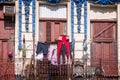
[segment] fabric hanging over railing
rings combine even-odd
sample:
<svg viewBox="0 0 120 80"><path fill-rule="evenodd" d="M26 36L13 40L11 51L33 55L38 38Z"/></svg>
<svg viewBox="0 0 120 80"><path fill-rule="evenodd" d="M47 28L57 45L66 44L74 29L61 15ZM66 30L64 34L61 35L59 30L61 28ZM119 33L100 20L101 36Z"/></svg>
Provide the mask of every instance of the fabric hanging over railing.
<svg viewBox="0 0 120 80"><path fill-rule="evenodd" d="M35 37L35 28L36 16L36 0L32 0L32 36Z"/></svg>
<svg viewBox="0 0 120 80"><path fill-rule="evenodd" d="M29 27L29 18L30 8L30 4L32 0L23 0L23 2L25 6L25 25L26 31L27 33L29 29L28 25Z"/></svg>
<svg viewBox="0 0 120 80"><path fill-rule="evenodd" d="M77 26L78 32L79 34L81 30L80 28L82 27L80 27L81 23L81 10L83 2L83 0L74 0L74 1L76 5L77 17L77 22L78 28Z"/></svg>
<svg viewBox="0 0 120 80"><path fill-rule="evenodd" d="M18 49L21 50L22 48L22 0L19 0L19 23L18 36Z"/></svg>
<svg viewBox="0 0 120 80"><path fill-rule="evenodd" d="M46 0L46 2L53 3L58 3L62 0Z"/></svg>
<svg viewBox="0 0 120 80"><path fill-rule="evenodd" d="M120 0L93 0L93 3L96 4L106 5L110 5L114 4L118 2L120 2Z"/></svg>
<svg viewBox="0 0 120 80"><path fill-rule="evenodd" d="M19 0L19 22L18 35L18 49L21 50L22 48L22 1L24 3L25 7L25 26L27 33L29 29L28 27L29 23L29 18L30 8L30 4L32 1L32 35L34 38L35 34L35 20L36 14L35 16L36 12L35 14L36 10L36 0L26 0L28 1L24 0Z"/></svg>
<svg viewBox="0 0 120 80"><path fill-rule="evenodd" d="M71 0L71 34L72 46L72 52L74 48L73 44L74 46L74 2L75 1Z"/></svg>
<svg viewBox="0 0 120 80"><path fill-rule="evenodd" d="M84 45L83 50L86 51L87 51L87 45L84 43L86 43L87 39L87 0L71 0L71 33L72 39L71 37L73 43L74 41L74 2L76 5L77 10L76 8L77 14L77 23L78 27L77 25L78 33L80 33L81 29L80 24L81 26L81 11L82 13L81 9L83 4L84 4L84 42L82 42L86 45ZM72 45L73 47L73 44Z"/></svg>
<svg viewBox="0 0 120 80"><path fill-rule="evenodd" d="M88 47L87 46L87 0L84 0L84 43L83 50L86 51L87 51Z"/></svg>
<svg viewBox="0 0 120 80"><path fill-rule="evenodd" d="M81 13L82 11L81 10L83 3L84 5L84 39L83 46L84 44L83 49L85 51L87 51L88 47L87 46L87 42L86 44L87 40L87 0L71 0L71 30L72 38L72 42L74 42L74 36L73 38L74 34L74 2L76 5L77 10L76 8L77 16L77 23L78 27L77 25L78 33L80 33L81 29L80 30L81 26L80 28L81 22L81 16L82 18ZM73 44L72 45L73 47Z"/></svg>
<svg viewBox="0 0 120 80"><path fill-rule="evenodd" d="M84 37L87 37L87 0L85 0L84 3Z"/></svg>

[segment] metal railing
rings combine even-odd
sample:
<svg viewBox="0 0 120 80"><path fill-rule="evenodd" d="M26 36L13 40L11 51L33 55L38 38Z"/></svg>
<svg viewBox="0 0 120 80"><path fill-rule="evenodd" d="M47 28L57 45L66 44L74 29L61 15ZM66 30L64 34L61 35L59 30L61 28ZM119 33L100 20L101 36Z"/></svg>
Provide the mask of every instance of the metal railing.
<svg viewBox="0 0 120 80"><path fill-rule="evenodd" d="M58 79L66 80L70 80L68 79L75 80L111 80L109 79L113 80L117 80L120 79L120 76L118 72L120 70L120 63L119 61L115 62L119 66L115 66L113 65L115 64L111 64L114 66L111 66L110 62L111 63L114 63L114 60L109 61L105 60L101 62L101 66L103 67L104 71L104 73L98 74L95 72L96 67L97 69L97 65L100 62L96 60L93 61L93 63L97 63L94 65L86 65L86 66L82 63L81 62L73 65L74 64L68 65L62 65L58 66L52 65L50 61L36 61L36 68L33 64L32 66L30 70L31 71L26 71L26 70L25 66L23 70L23 60L22 58L20 59L15 59L11 61L9 60L0 60L0 80L28 80L32 79L30 80L45 80L45 78L49 78L49 80L60 80ZM107 64L109 68L107 70L106 66ZM24 71L24 76L22 72L22 71ZM80 61L75 61L75 63L78 62ZM76 66L80 66L78 67L76 69ZM28 79L26 77L26 76L30 78ZM28 75L26 74L31 73ZM28 60L27 58L26 60ZM117 72L115 72L116 70ZM15 66L16 65L18 66ZM35 78L36 76L36 79Z"/></svg>

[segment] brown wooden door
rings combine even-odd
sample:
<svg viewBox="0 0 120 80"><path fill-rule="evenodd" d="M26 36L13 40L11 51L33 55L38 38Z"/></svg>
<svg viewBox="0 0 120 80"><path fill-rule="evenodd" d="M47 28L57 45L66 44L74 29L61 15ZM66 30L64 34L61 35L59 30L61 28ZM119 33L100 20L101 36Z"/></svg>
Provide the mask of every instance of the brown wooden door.
<svg viewBox="0 0 120 80"><path fill-rule="evenodd" d="M94 67L101 66L104 70L104 75L108 76L109 75L117 75L118 73L118 65L117 50L117 41L116 37L117 39L116 35L117 37L116 32L116 21L91 21L91 37L93 41L92 40L91 51L91 62L92 66L96 66Z"/></svg>
<svg viewBox="0 0 120 80"><path fill-rule="evenodd" d="M0 6L0 80L15 80L14 75L14 69L15 71L14 66L14 60L12 61L10 61L10 58L8 56L8 52L11 51L13 52L13 59L14 57L14 43L15 29L15 25L14 18L15 20L14 16L6 15L3 14L3 6ZM9 77L6 77L7 76Z"/></svg>
<svg viewBox="0 0 120 80"><path fill-rule="evenodd" d="M39 37L40 41L45 42L55 42L56 39L57 41L58 36L61 35L66 35L67 33L66 21L62 20L44 20L46 21L41 20L40 22L40 26L39 30L40 32L38 33L40 33Z"/></svg>

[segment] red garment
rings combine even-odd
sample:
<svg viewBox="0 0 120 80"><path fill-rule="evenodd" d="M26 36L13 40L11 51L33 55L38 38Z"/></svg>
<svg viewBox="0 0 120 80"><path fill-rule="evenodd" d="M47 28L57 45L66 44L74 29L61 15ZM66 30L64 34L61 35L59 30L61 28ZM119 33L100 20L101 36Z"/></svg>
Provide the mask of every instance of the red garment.
<svg viewBox="0 0 120 80"><path fill-rule="evenodd" d="M70 58L70 49L69 36L65 35L60 35L58 38L57 51L57 58L61 57L60 56L60 50L62 46L62 44L64 44L66 48L67 54L66 53L68 61Z"/></svg>

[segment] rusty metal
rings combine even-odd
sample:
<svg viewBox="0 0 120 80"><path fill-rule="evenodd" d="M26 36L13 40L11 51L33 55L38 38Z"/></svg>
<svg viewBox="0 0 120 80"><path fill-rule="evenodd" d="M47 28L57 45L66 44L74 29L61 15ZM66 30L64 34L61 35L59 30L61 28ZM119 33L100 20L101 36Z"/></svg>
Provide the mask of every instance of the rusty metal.
<svg viewBox="0 0 120 80"><path fill-rule="evenodd" d="M15 70L14 65L14 61L11 61L7 60L9 61L4 60L0 60L0 80L15 80L15 75L14 68Z"/></svg>
<svg viewBox="0 0 120 80"><path fill-rule="evenodd" d="M52 65L50 61L46 60L40 61L41 60L37 60L36 63L36 75L34 72L34 68L31 68L30 73L32 74L29 74L29 78L27 79L34 80L35 80L35 76L36 76L36 80L47 80L45 79L54 80L69 80L70 76L70 71L69 73L70 69L70 65L67 64L63 65Z"/></svg>
<svg viewBox="0 0 120 80"><path fill-rule="evenodd" d="M72 77L74 75L70 75L74 72L72 72L72 68L70 68L70 65L57 65L59 66L52 65L50 61L46 60L41 61L37 60L36 65L36 75L34 72L35 68L34 70L34 65L31 66L31 70L29 71L31 71L29 75L29 79L22 79L22 77L22 76L18 75L16 76L21 78L21 79L17 79L19 80L35 80L35 76L36 76L36 80L44 80L48 78L50 79L48 80L69 80L70 77L71 79L72 80L87 80L85 79L90 80L116 80L120 79L120 74L119 76L117 72L116 75L113 71L116 71L116 68L114 68L113 67L111 72L111 69L108 68L108 70L105 69L104 73L101 75L97 75L92 73L91 70L92 68L91 67L95 68L96 69L99 64L99 67L103 67L103 69L107 67L103 65L110 65L109 62L114 63L112 62L117 63L113 61L115 60L108 61L110 60L98 61L100 60L93 60L94 63L96 63L98 64L90 65L85 68L84 69L88 69L84 71L83 69L83 74L84 73L82 76ZM15 80L14 64L15 63L14 61L16 60L12 61L7 60L4 60L0 61L0 80ZM85 65L77 62L78 67L80 64L80 66ZM119 66L120 63L118 62L117 62ZM114 66L110 66L108 67L112 67ZM118 70L119 68L119 67L117 68ZM108 71L109 73L109 74L107 73ZM69 71L71 72L68 72Z"/></svg>
<svg viewBox="0 0 120 80"><path fill-rule="evenodd" d="M77 73L79 72L76 70L77 72L75 72L79 75L76 75L78 76L72 75L73 76L71 80L119 80L120 79L120 75L117 73L116 72L116 68L117 70L118 71L120 67L118 67L114 66L114 69L112 65L111 67L110 65L110 61L112 63L118 63L119 66L120 62L119 61L115 62L114 60L108 61L110 60L103 60L105 61L99 60L94 60L96 59L92 60L93 63L97 63L93 65L88 65L84 68L83 68L82 72L83 71L81 75L81 73ZM98 74L96 71L97 68L101 68L99 69L104 71L99 71L102 73ZM83 67L82 66L77 64L77 66ZM107 66L108 64L109 68L107 68L106 64ZM76 66L75 64L74 66Z"/></svg>

